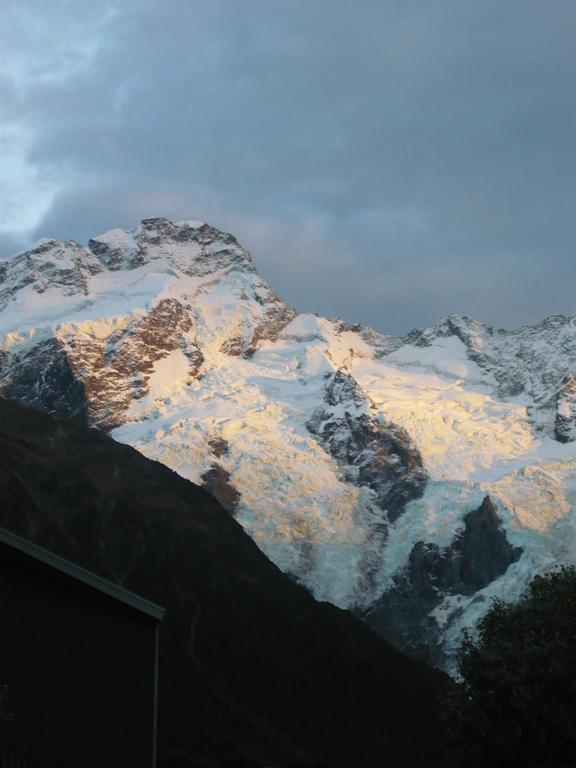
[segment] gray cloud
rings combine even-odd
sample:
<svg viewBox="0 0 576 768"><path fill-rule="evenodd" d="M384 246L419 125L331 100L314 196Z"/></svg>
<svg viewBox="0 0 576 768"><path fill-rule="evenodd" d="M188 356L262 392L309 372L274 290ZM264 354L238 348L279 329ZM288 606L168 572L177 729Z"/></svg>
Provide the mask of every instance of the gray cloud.
<svg viewBox="0 0 576 768"><path fill-rule="evenodd" d="M433 4L412 0L219 0L123 0L95 6L83 0L62 3L26 1L10 7L11 43L12 76L0 81L8 121L27 135L26 160L39 179L52 179L55 194L29 238L48 235L82 240L106 228L131 225L149 215L202 218L234 232L252 252L262 273L298 308L368 322L381 329L398 331L434 322L450 311L465 312L495 324L517 325L553 312L573 313L576 272L573 247L575 233L576 96L574 83L576 8L570 0L439 0ZM35 45L24 46L22 35L32 13ZM51 5L58 9L59 39L42 33L55 23Z"/></svg>

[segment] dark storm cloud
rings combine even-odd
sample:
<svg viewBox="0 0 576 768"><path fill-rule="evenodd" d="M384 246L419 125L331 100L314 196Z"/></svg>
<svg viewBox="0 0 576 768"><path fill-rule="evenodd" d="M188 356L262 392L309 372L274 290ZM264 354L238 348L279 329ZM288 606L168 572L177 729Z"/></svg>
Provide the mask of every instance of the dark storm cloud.
<svg viewBox="0 0 576 768"><path fill-rule="evenodd" d="M299 309L344 316L393 331L433 322L451 311L465 312L499 325L529 322L551 312L575 313L574 223L576 144L575 42L576 6L569 0L483 0L392 1L298 0L125 1L108 4L106 19L94 13L94 5L80 0L71 5L59 3L63 37L76 40L54 77L29 76L25 86L12 83L4 101L31 135L27 159L40 175L59 179L59 192L34 234L82 239L113 226L131 226L147 215L204 219L234 232L252 252L262 273ZM50 21L50 4L29 3L39 26Z"/></svg>

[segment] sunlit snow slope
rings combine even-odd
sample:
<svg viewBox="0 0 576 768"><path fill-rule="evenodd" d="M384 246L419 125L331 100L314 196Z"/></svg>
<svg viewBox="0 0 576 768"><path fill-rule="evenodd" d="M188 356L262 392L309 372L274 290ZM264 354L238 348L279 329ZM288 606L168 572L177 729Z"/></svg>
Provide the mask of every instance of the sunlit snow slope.
<svg viewBox="0 0 576 768"><path fill-rule="evenodd" d="M212 491L232 512L269 557L312 589L317 597L357 611L401 647L443 665L451 656L462 630L485 611L490 597L518 598L531 575L555 562L576 561L574 494L576 487L576 319L558 316L515 332L496 331L465 317L451 316L434 328L395 338L341 321L294 313L256 272L249 255L233 237L201 223L148 219L132 232L114 230L91 240L87 247L48 240L0 265L0 391L6 397L90 422Z"/></svg>

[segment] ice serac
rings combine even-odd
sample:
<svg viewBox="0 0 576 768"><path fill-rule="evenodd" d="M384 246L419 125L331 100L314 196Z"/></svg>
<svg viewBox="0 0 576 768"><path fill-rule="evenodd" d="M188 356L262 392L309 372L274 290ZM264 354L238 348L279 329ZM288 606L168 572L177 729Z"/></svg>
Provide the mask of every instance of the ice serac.
<svg viewBox="0 0 576 768"><path fill-rule="evenodd" d="M47 239L0 265L0 395L99 427L210 491L228 508L268 557L321 599L374 617L379 606L379 630L403 647L448 666L464 629L473 626L494 597L517 600L533 574L559 562L576 562L576 371L576 318L557 315L516 331L499 330L462 315L450 315L435 326L397 337L342 320L293 311L258 273L249 254L232 235L198 221L173 222L155 217L128 231L115 229L91 239L87 246ZM473 537L469 515L479 509L489 495L500 523L487 521L489 531L507 542L482 580L467 577L434 593L434 601L423 600L421 585L437 567L443 575L457 561L460 574L473 573L488 536ZM417 644L416 633L427 627L425 650ZM386 605L394 605L395 620L386 620Z"/></svg>

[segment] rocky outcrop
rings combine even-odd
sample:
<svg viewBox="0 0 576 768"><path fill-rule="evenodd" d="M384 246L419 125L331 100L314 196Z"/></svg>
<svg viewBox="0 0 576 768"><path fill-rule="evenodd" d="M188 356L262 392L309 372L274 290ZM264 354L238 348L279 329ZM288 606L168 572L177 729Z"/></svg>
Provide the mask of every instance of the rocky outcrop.
<svg viewBox="0 0 576 768"><path fill-rule="evenodd" d="M374 492L378 507L383 511L383 522L393 522L401 514L408 501L422 496L427 480L420 453L411 441L407 432L397 425L382 421L368 414L369 403L352 376L340 370L329 376L325 388L324 400L326 405L315 412L307 425L308 430L317 437L326 450L336 459L345 480L361 487L366 486Z"/></svg>
<svg viewBox="0 0 576 768"><path fill-rule="evenodd" d="M253 356L262 341L276 341L283 330L297 314L292 308L285 304L278 294L271 289L265 288L255 292L253 298L264 310L261 318L255 322L248 323L243 333L236 334L225 340L220 347L220 351L228 355L248 359Z"/></svg>
<svg viewBox="0 0 576 768"><path fill-rule="evenodd" d="M84 424L89 422L88 404L83 383L78 379L72 366L64 343L54 337L43 341L30 349L26 349L14 355L4 354L4 365L0 367L0 395L51 413L77 419Z"/></svg>
<svg viewBox="0 0 576 768"><path fill-rule="evenodd" d="M207 491L220 503L223 508L233 515L240 499L240 494L231 481L231 474L223 467L219 464L215 462L210 467L202 476L203 483L202 487Z"/></svg>
<svg viewBox="0 0 576 768"><path fill-rule="evenodd" d="M452 314L432 328L414 330L404 338L404 343L421 348L429 347L438 339L456 337L464 344L468 356L486 375L486 383L494 387L499 398L515 397L523 393L532 399L537 426L542 427L541 420L550 421L550 434L561 442L573 440L570 415L571 381L574 357L576 352L575 318L563 315L552 315L537 324L510 331L492 327L463 315ZM562 391L567 386L566 396Z"/></svg>
<svg viewBox="0 0 576 768"><path fill-rule="evenodd" d="M466 595L471 595L485 587L505 572L509 566L520 558L522 550L511 545L508 541L495 507L488 495L479 508L467 514L464 519L464 529L455 539L452 545L453 557L458 564L458 569L447 576L445 588Z"/></svg>
<svg viewBox="0 0 576 768"><path fill-rule="evenodd" d="M8 261L0 263L0 308L6 307L10 300L21 291L26 290L40 295L57 285L65 296L87 295L89 278L103 271L103 267L97 258L73 241L63 243L50 239L41 241L38 245Z"/></svg>
<svg viewBox="0 0 576 768"><path fill-rule="evenodd" d="M197 376L203 361L202 351L188 336L193 326L191 309L175 299L163 299L141 319L105 338L85 332L81 334L64 333L7 358L4 369L0 368L0 394L28 405L70 417L76 417L89 424L105 429L111 429L127 421L130 404L144 397L149 393L149 381L156 363L180 348L189 362L188 376L190 381Z"/></svg>
<svg viewBox="0 0 576 768"><path fill-rule="evenodd" d="M365 614L366 621L375 631L404 652L442 667L447 662L442 644L441 628L432 612L450 596L472 596L505 573L509 566L521 557L522 549L511 547L491 499L487 496L480 507L465 516L463 529L458 533L449 547L442 548L435 544L419 541L411 551L408 564L402 572L394 578L394 584Z"/></svg>
<svg viewBox="0 0 576 768"><path fill-rule="evenodd" d="M346 612L314 599L271 564L247 535L210 495L157 463L97 432L0 399L0 525L167 608L167 616L161 628L159 712L159 768L184 764L216 768L224 765L277 766L320 764L337 768L414 768L440 765L437 693L444 677L404 657Z"/></svg>
<svg viewBox="0 0 576 768"><path fill-rule="evenodd" d="M241 266L243 270L255 271L248 252L241 248L234 236L200 222L183 222L175 223L161 217L144 219L134 233L127 233L121 230L113 230L89 241L88 248L101 264L111 271L132 270L155 261L168 260L174 267L191 276L202 277L217 271Z"/></svg>
<svg viewBox="0 0 576 768"><path fill-rule="evenodd" d="M210 493L230 514L234 515L240 500L240 494L234 485L231 481L231 474L221 463L214 461L210 466L202 475L202 487ZM215 458L220 459L228 455L228 444L226 440L219 435L215 435L208 439L207 444L210 451Z"/></svg>
<svg viewBox="0 0 576 768"><path fill-rule="evenodd" d="M554 423L554 436L559 442L566 443L576 440L576 375L571 375L566 377L556 399L556 411Z"/></svg>
<svg viewBox="0 0 576 768"><path fill-rule="evenodd" d="M328 406L335 407L340 406L349 413L357 411L367 405L367 401L366 397L362 392L358 384L352 376L344 371L338 370L333 374L328 376L324 391L324 401Z"/></svg>

